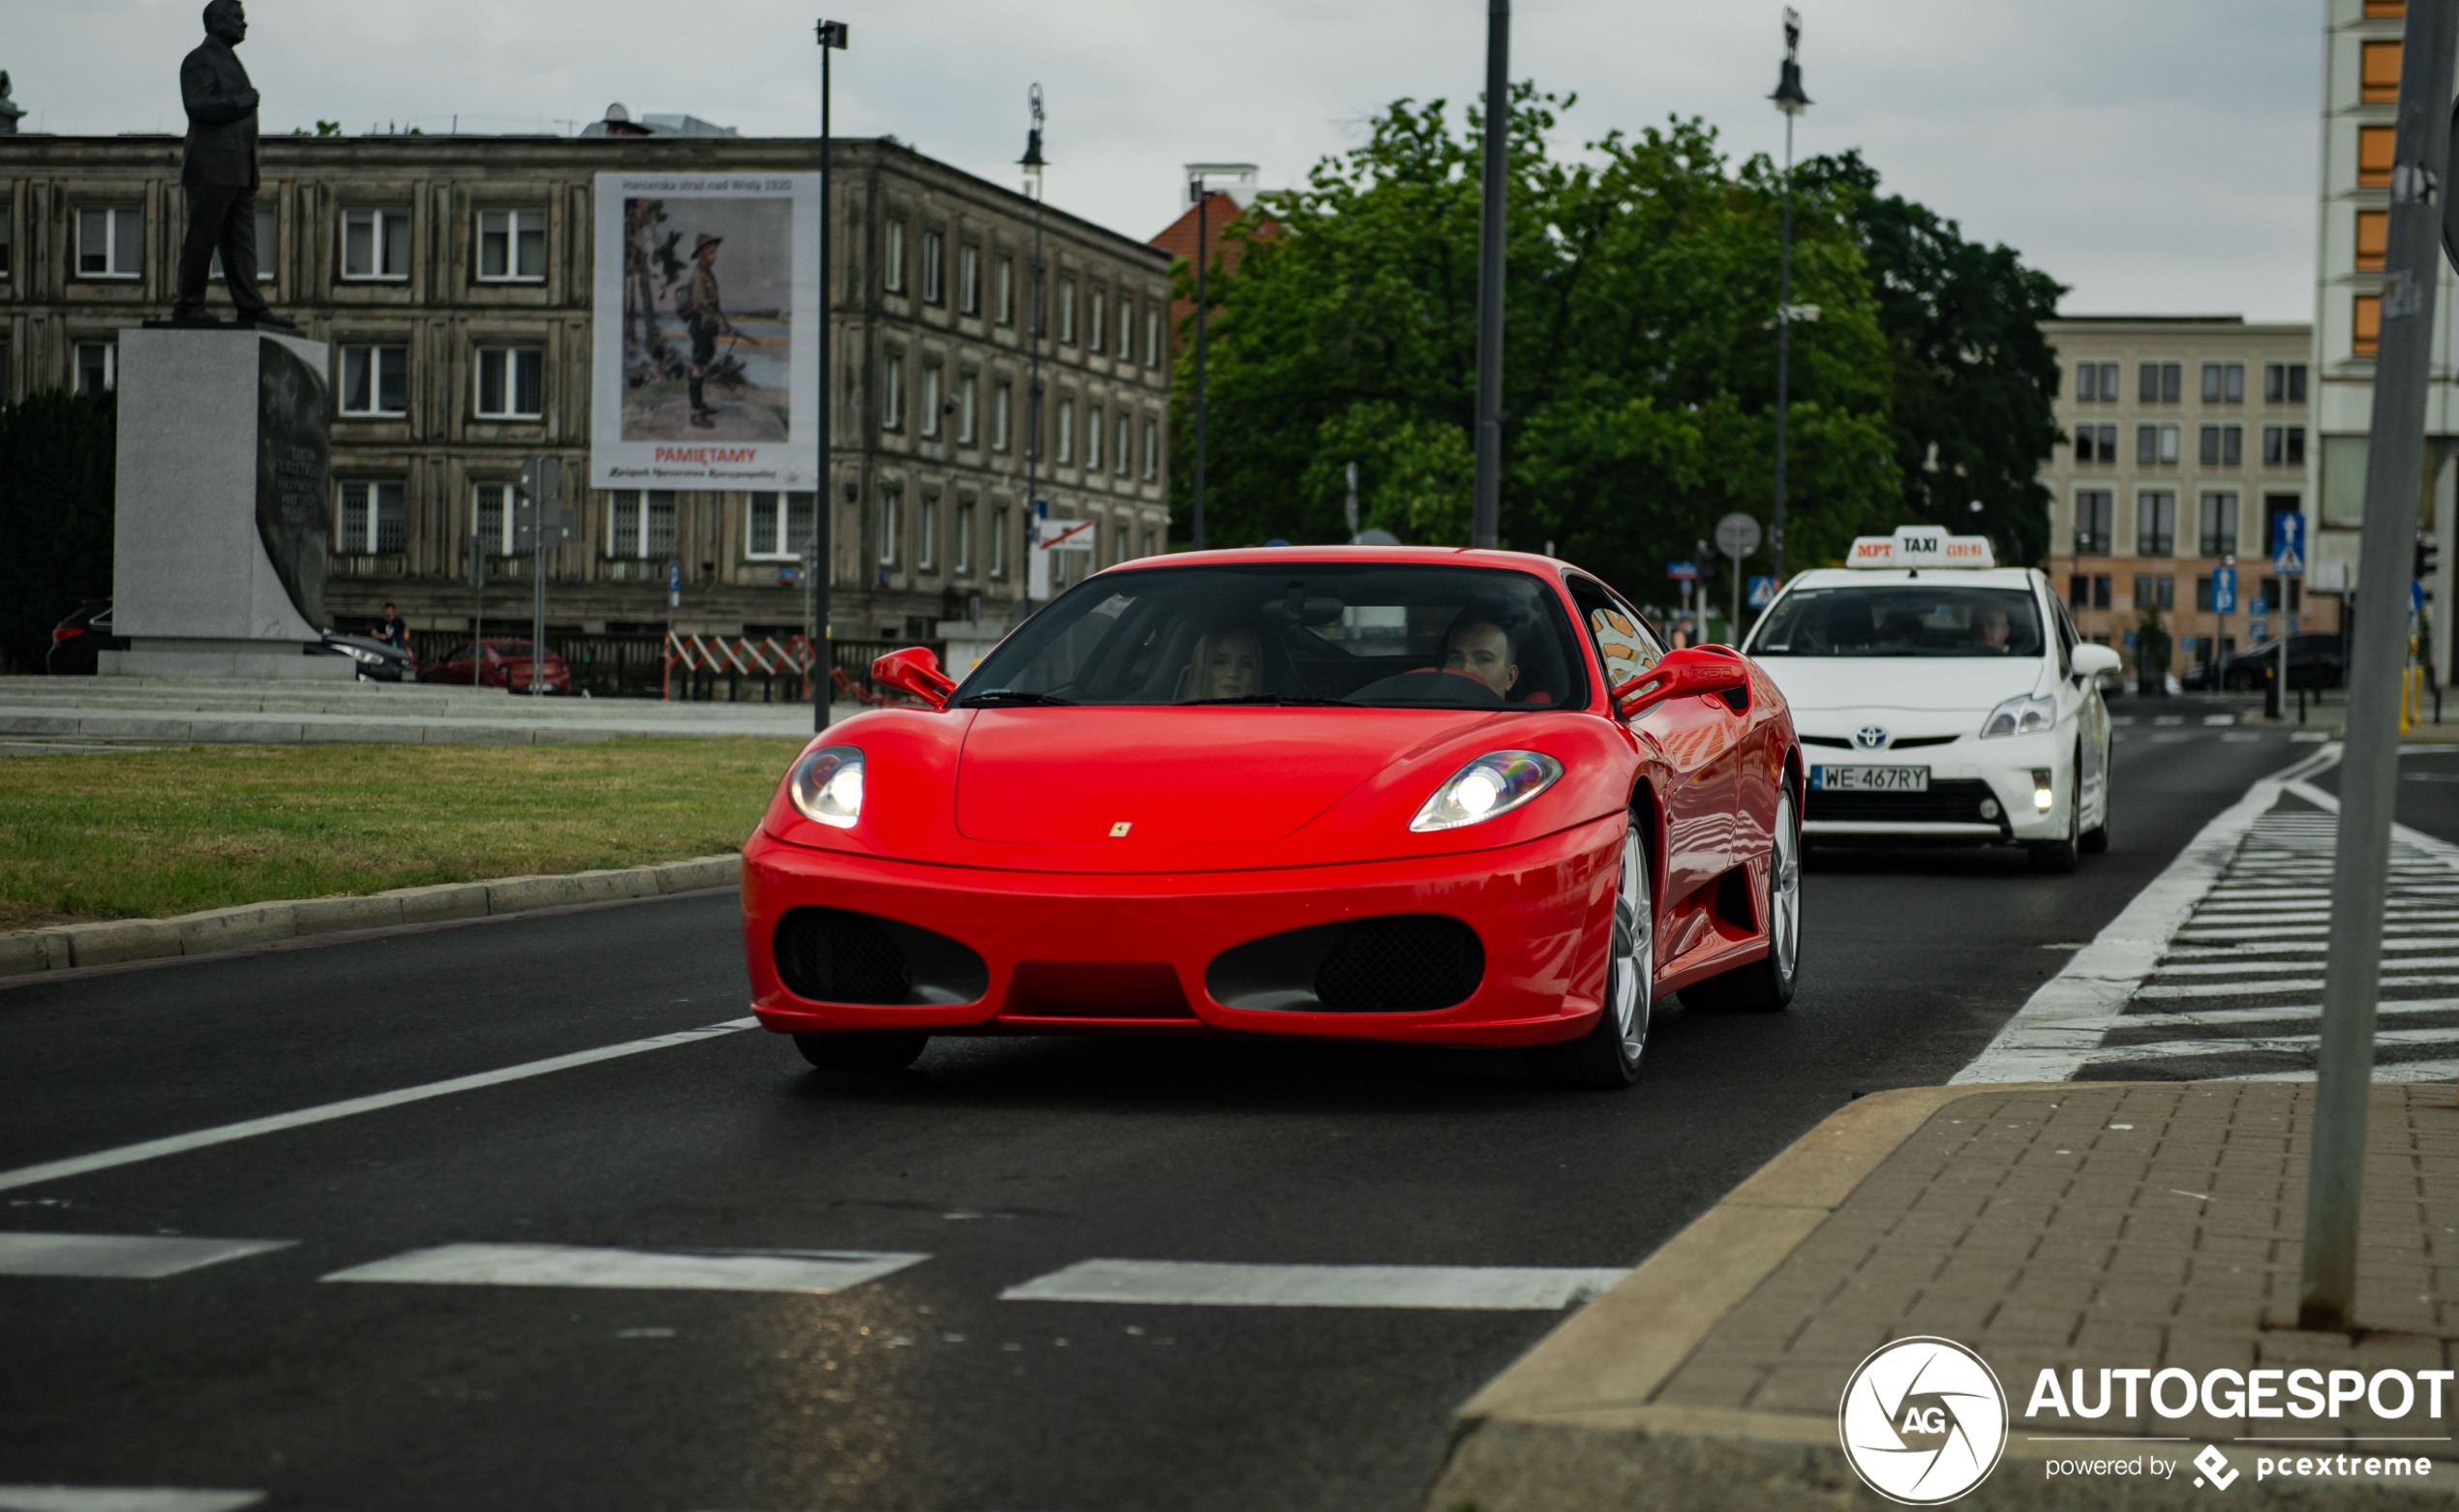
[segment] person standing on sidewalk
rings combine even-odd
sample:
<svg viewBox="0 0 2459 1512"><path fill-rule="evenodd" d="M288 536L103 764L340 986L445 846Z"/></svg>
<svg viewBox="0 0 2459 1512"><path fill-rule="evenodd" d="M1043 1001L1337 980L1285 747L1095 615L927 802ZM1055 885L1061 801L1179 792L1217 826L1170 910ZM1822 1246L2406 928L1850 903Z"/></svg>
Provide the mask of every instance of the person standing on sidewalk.
<svg viewBox="0 0 2459 1512"><path fill-rule="evenodd" d="M396 605L388 600L383 607L383 616L377 624L375 632L377 638L401 650L407 650L407 621L398 614Z"/></svg>

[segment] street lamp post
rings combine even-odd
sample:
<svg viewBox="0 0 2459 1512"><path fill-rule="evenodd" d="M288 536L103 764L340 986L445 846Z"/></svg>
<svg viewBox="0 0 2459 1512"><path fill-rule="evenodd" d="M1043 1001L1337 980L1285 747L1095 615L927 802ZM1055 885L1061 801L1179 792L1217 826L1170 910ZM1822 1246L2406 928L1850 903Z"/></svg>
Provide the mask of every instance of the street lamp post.
<svg viewBox="0 0 2459 1512"><path fill-rule="evenodd" d="M833 335L831 320L831 224L832 220L831 64L834 51L847 47L848 23L822 19L815 28L822 60L818 251L819 266L817 361L817 469L815 476L813 535L807 547L804 568L811 620L810 643L814 733L827 729L834 675L831 588L832 567L832 464L833 456L831 361Z"/></svg>
<svg viewBox="0 0 2459 1512"><path fill-rule="evenodd" d="M1778 308L1776 314L1778 340L1776 375L1774 500L1770 544L1774 572L1779 584L1783 581L1789 373L1789 330L1793 316L1790 288L1791 193L1795 120L1811 103L1803 88L1798 54L1802 23L1798 12L1788 7L1784 13L1785 50L1778 85L1771 98L1785 118L1785 154L1782 186Z"/></svg>
<svg viewBox="0 0 2459 1512"><path fill-rule="evenodd" d="M1208 361L1207 276L1209 259L1207 175L1201 168L1190 170L1189 192L1199 215L1196 253L1194 434L1195 444L1192 468L1191 533L1193 550L1203 550L1206 542L1205 516L1207 436L1206 383Z"/></svg>
<svg viewBox="0 0 2459 1512"><path fill-rule="evenodd" d="M1045 269L1043 213L1045 158L1043 152L1044 106L1042 86L1036 81L1029 89L1030 125L1027 147L1019 163L1031 177L1030 193L1034 205L1034 246L1031 269L1030 316L1028 321L1028 378L1026 456L1027 485L1024 512L1026 560L1025 602L1031 603L1031 552L1036 548L1039 444L1042 437L1041 408L1043 386L1040 375Z"/></svg>
<svg viewBox="0 0 2459 1512"><path fill-rule="evenodd" d="M1509 116L1508 76L1509 0L1490 0L1484 108L1477 319L1474 456L1472 547L1498 547L1502 448L1505 223Z"/></svg>

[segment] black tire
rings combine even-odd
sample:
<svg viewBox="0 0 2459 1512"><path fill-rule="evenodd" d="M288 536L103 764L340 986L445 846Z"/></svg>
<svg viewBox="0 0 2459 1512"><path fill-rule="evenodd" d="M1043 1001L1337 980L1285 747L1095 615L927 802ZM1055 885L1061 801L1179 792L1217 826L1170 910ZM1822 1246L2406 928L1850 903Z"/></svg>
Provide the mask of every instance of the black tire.
<svg viewBox="0 0 2459 1512"><path fill-rule="evenodd" d="M1680 996L1687 1007L1719 1012L1777 1012L1789 1007L1799 983L1800 839L1798 810L1790 786L1780 789L1775 848L1768 870L1763 917L1769 920L1770 949L1763 958L1681 989Z"/></svg>
<svg viewBox="0 0 2459 1512"><path fill-rule="evenodd" d="M903 1071L919 1058L927 1043L928 1035L914 1033L822 1033L793 1035L798 1049L808 1064L821 1071L861 1074L880 1074Z"/></svg>
<svg viewBox="0 0 2459 1512"><path fill-rule="evenodd" d="M1592 1030L1577 1040L1533 1047L1526 1053L1531 1070L1539 1078L1562 1087L1606 1090L1625 1089L1637 1079L1653 1001L1655 918L1647 850L1637 814L1626 829L1609 938L1608 970L1604 1007Z"/></svg>

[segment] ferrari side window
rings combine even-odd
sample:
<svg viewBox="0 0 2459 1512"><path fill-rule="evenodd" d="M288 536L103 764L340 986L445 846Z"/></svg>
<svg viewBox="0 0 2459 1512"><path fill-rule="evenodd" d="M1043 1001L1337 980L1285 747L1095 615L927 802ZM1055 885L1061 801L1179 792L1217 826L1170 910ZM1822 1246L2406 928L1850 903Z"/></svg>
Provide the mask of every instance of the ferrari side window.
<svg viewBox="0 0 2459 1512"><path fill-rule="evenodd" d="M1574 579L1572 590L1594 640L1610 687L1618 687L1646 673L1662 654L1654 638L1633 615L1594 584Z"/></svg>

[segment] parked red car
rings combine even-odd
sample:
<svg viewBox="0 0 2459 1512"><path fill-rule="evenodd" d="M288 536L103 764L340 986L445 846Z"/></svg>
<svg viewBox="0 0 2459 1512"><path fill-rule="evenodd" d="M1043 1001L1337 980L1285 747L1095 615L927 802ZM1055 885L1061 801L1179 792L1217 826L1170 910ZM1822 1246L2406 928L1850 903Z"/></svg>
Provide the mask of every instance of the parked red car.
<svg viewBox="0 0 2459 1512"><path fill-rule="evenodd" d="M527 692L531 686L533 648L528 640L490 639L480 643L463 643L429 664L420 675L425 682L503 687L514 692ZM550 650L544 655L541 677L546 692L568 695L573 688L570 674L562 658Z"/></svg>
<svg viewBox="0 0 2459 1512"><path fill-rule="evenodd" d="M744 852L743 907L755 1014L823 1069L888 1070L910 1063L933 1035L1238 1032L1529 1048L1546 1076L1568 1085L1622 1087L1635 1078L1653 1002L1678 989L1689 1006L1781 1010L1797 983L1802 756L1781 693L1753 662L1720 646L1669 651L1624 598L1559 559L1497 551L1336 547L1178 554L1101 571L1035 615L956 686L922 648L881 657L874 674L926 706L865 711L820 735L792 768Z"/></svg>

